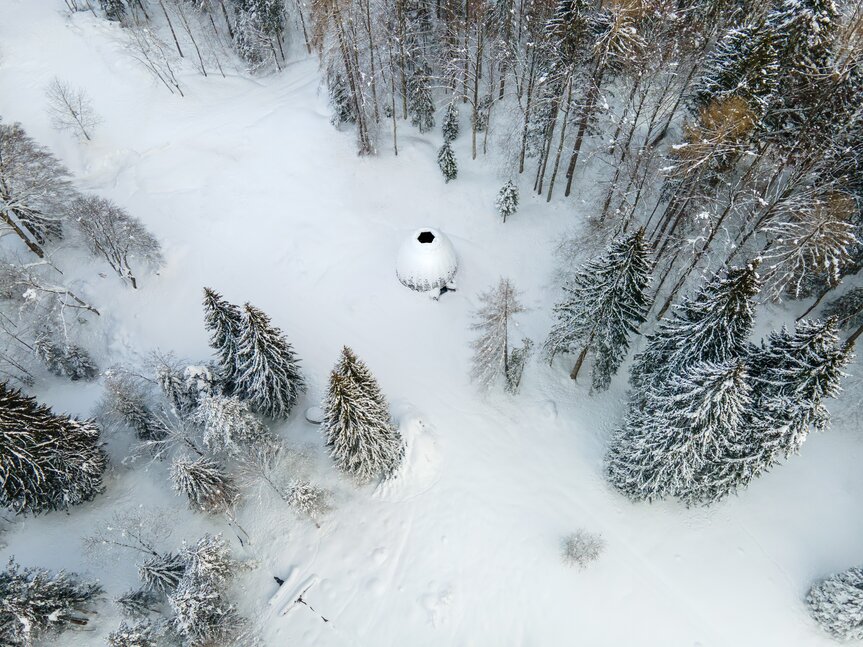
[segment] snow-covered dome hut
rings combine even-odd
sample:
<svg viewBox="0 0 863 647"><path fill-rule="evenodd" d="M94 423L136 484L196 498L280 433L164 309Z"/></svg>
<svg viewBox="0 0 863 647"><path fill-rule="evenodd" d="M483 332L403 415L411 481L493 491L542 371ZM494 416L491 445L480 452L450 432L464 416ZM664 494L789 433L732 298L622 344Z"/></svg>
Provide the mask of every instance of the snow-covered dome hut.
<svg viewBox="0 0 863 647"><path fill-rule="evenodd" d="M424 228L415 231L402 245L398 253L396 270L399 281L407 287L420 292L432 292L436 297L445 289L454 290L453 280L458 267L458 260L452 244L444 234L432 228Z"/></svg>

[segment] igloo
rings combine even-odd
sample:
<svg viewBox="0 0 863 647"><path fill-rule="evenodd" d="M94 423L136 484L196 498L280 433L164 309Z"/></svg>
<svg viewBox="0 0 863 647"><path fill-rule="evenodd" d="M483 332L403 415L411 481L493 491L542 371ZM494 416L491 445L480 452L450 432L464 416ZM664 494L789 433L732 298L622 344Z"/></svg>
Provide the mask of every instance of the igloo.
<svg viewBox="0 0 863 647"><path fill-rule="evenodd" d="M424 228L415 231L402 245L398 254L396 271L399 282L415 291L427 293L434 298L438 298L445 291L455 290L454 277L458 267L458 260L454 249L448 238L436 229Z"/></svg>

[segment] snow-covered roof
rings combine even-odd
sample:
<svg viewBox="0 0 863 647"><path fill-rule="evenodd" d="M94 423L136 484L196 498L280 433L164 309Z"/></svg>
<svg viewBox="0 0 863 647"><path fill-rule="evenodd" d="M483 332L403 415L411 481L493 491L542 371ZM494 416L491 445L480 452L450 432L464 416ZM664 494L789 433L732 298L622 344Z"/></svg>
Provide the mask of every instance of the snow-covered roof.
<svg viewBox="0 0 863 647"><path fill-rule="evenodd" d="M424 228L415 231L402 245L398 253L396 273L401 283L414 290L425 291L440 288L452 281L458 266L458 260L454 249L448 238L436 229Z"/></svg>

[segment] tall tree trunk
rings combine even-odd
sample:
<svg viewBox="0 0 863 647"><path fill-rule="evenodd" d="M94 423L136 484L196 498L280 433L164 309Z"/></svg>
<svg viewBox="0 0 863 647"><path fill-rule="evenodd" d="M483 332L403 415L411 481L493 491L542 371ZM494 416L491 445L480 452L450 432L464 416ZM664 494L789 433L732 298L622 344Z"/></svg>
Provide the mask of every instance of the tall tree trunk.
<svg viewBox="0 0 863 647"><path fill-rule="evenodd" d="M585 134L593 114L596 100L598 98L600 86L605 72L605 65L603 64L594 73L588 93L586 104L584 107L578 130L576 136L573 152L570 158L566 174L567 182L564 195L569 196L571 192L572 185L575 169Z"/></svg>

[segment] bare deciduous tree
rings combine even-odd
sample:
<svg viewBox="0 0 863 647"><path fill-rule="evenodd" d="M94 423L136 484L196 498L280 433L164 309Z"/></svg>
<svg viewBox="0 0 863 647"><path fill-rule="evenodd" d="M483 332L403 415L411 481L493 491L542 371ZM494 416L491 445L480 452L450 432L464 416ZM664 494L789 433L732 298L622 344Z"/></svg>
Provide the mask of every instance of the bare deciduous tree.
<svg viewBox="0 0 863 647"><path fill-rule="evenodd" d="M46 94L48 101L48 111L54 128L61 131L71 131L84 138L89 142L92 138L92 133L101 120L94 110L91 99L82 88L77 88L55 77L47 87Z"/></svg>
<svg viewBox="0 0 863 647"><path fill-rule="evenodd" d="M71 203L69 216L77 222L79 228L84 235L86 244L94 255L102 256L124 281L128 280L133 288L137 288L137 280L132 272L130 261L134 259L146 264L157 267L162 264L161 245L139 220L109 200L95 196L80 196Z"/></svg>

